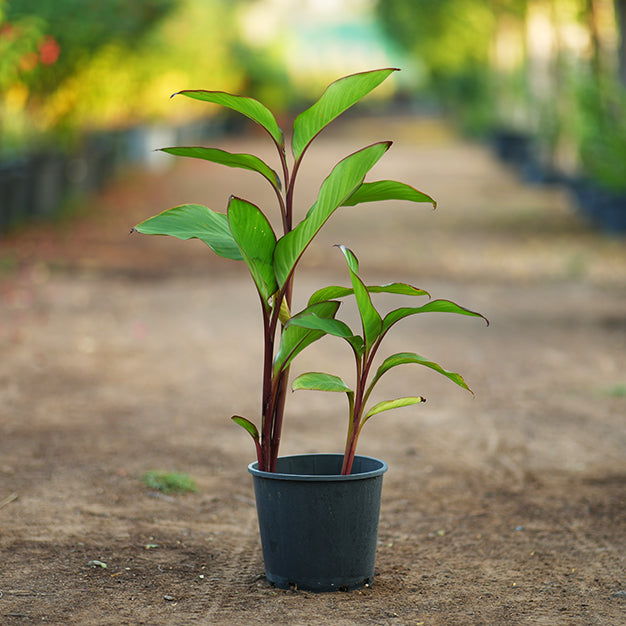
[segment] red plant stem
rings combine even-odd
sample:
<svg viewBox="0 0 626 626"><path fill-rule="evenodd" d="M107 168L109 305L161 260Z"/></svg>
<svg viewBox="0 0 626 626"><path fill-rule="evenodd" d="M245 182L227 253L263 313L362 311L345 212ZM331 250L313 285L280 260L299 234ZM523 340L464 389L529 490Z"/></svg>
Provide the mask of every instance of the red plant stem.
<svg viewBox="0 0 626 626"><path fill-rule="evenodd" d="M271 431L271 420L269 410L271 402L272 372L272 364L274 348L274 340L273 335L270 331L271 325L271 321L265 308L264 309L264 350L263 373L262 406L262 423L261 444L257 451L260 471L265 471L268 465L269 455L269 434Z"/></svg>
<svg viewBox="0 0 626 626"><path fill-rule="evenodd" d="M293 273L276 295L274 307L269 318L264 307L265 352L264 359L262 431L259 466L263 471L275 472L281 436L286 398L289 367L275 376L273 371L274 351L274 341L279 320L280 307L284 298L287 306L290 310L293 290ZM290 177L285 152L279 148L279 154L281 162L286 193L285 200L279 196L279 200L284 234L291 232L293 225L293 201L295 176L299 166L299 160L294 165L294 169Z"/></svg>
<svg viewBox="0 0 626 626"><path fill-rule="evenodd" d="M372 348L363 355L363 362L359 361L357 365L357 383L354 404L354 410L348 436L341 473L346 476L351 473L357 443L360 432L360 428L362 416L367 399L366 394L366 389L367 381L374 357L380 345L380 339L374 343Z"/></svg>
<svg viewBox="0 0 626 626"><path fill-rule="evenodd" d="M271 441L271 449L270 456L269 471L275 472L280 444L282 427L283 423L286 394L288 383L289 367L280 374L277 389L277 394L274 405L273 426Z"/></svg>
<svg viewBox="0 0 626 626"><path fill-rule="evenodd" d="M361 373L357 381L352 419L351 420L342 467L341 474L346 475L350 474L354 458L359 431L359 427L363 406L363 391L367 374Z"/></svg>

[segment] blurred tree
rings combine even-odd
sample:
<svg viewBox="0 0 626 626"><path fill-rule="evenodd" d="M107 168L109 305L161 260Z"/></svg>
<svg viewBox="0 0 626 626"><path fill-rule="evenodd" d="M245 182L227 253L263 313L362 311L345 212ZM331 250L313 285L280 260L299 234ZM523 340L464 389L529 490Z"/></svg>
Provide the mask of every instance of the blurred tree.
<svg viewBox="0 0 626 626"><path fill-rule="evenodd" d="M0 60L0 130L5 142L8 134L24 137L27 131L42 134L53 130L57 141L60 134L71 138L78 129L126 125L159 118L205 115L207 110L185 101L173 106L168 97L176 91L187 88L206 88L208 83L220 89L236 89L241 84L242 73L233 54L236 37L233 3L226 0L43 0L12 0L8 9L5 0L0 0L0 21L0 52L6 47L7 33L20 32L20 41L11 43L13 61L9 65L4 54ZM10 107L13 114L5 115Z"/></svg>
<svg viewBox="0 0 626 626"><path fill-rule="evenodd" d="M41 42L44 52L42 63L46 53L51 56L53 41L56 45L56 56L53 71L32 72L29 78L30 88L35 91L48 92L64 79L73 74L80 65L104 46L116 42L122 42L127 48L136 48L141 45L143 37L180 4L180 0L94 0L12 0L7 5L5 18L8 23L36 18L44 27L46 40Z"/></svg>
<svg viewBox="0 0 626 626"><path fill-rule="evenodd" d="M511 43L511 31L506 32L504 17L519 17L524 14L525 0L435 0L377 0L376 12L387 35L419 59L424 66L426 79L424 87L444 104L454 107L455 113L464 118L463 122L475 130L480 130L493 114L492 88L503 84L493 82L494 43L500 31L500 42Z"/></svg>

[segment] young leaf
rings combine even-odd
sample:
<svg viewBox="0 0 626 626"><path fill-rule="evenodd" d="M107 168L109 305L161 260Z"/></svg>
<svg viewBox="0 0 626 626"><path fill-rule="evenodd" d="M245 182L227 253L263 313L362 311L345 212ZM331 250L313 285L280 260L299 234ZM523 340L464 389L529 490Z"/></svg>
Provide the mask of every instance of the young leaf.
<svg viewBox="0 0 626 626"><path fill-rule="evenodd" d="M353 395L353 391L346 385L342 379L336 376L324 373L310 372L299 376L293 381L292 390L314 390L334 392L345 392Z"/></svg>
<svg viewBox="0 0 626 626"><path fill-rule="evenodd" d="M405 352L407 353L397 353L387 358L379 367L370 385L370 390L386 372L395 367L406 364L417 364L425 366L443 375L461 387L473 393L461 375L457 373L448 371L444 369L439 365L415 353Z"/></svg>
<svg viewBox="0 0 626 626"><path fill-rule="evenodd" d="M279 348L274 360L274 373L275 375L286 368L296 356L312 343L323 337L326 333L322 330L301 328L294 324L287 324L282 333ZM315 313L319 318L333 318L338 310L340 303L335 301L327 301L318 303L305 309L295 317L311 313Z"/></svg>
<svg viewBox="0 0 626 626"><path fill-rule="evenodd" d="M389 401L384 401L377 404L369 410L362 420L361 426L372 416L379 413L397 408L409 406L425 402L425 398L417 396L418 397L405 397Z"/></svg>
<svg viewBox="0 0 626 626"><path fill-rule="evenodd" d="M402 308L392 311L386 315L383 321L383 332L387 332L393 325L402 319L415 314L431 312L438 312L453 313L482 318L489 326L489 321L481 314L470 310L448 300L440 300L434 300L420 307L408 307Z"/></svg>
<svg viewBox="0 0 626 626"><path fill-rule="evenodd" d="M389 148L390 142L381 142L366 147L346 157L336 165L322 184L317 202L304 220L295 228L280 239L276 248L274 264L279 285L283 286L291 274L299 259L313 238L332 214L343 202L362 182L367 173Z"/></svg>
<svg viewBox="0 0 626 626"><path fill-rule="evenodd" d="M231 167L244 169L257 172L267 179L275 189L281 190L281 181L277 173L258 157L244 153L232 153L216 148L194 147L170 147L160 149L160 151L176 156L182 156L200 159Z"/></svg>
<svg viewBox="0 0 626 626"><path fill-rule="evenodd" d="M318 133L341 114L360 100L386 79L392 72L397 71L394 67L349 75L338 80L329 85L318 101L299 115L294 122L292 144L293 153L296 160L300 159L308 146Z"/></svg>
<svg viewBox="0 0 626 626"><path fill-rule="evenodd" d="M263 456L260 439L260 435L256 426L251 422L247 419L243 417L235 415L231 417L232 420L246 430L252 437L254 441L257 453L257 457L260 463L261 463Z"/></svg>
<svg viewBox="0 0 626 626"><path fill-rule="evenodd" d="M362 183L349 198L344 201L343 206L353 206L360 203L390 200L403 200L415 202L426 202L431 203L436 209L436 201L427 195L406 184L391 180L382 180L368 183Z"/></svg>
<svg viewBox="0 0 626 626"><path fill-rule="evenodd" d="M252 436L255 441L260 441L260 435L256 426L251 422L247 419L243 417L234 415L231 418L233 421L242 427Z"/></svg>
<svg viewBox="0 0 626 626"><path fill-rule="evenodd" d="M184 240L196 238L201 240L205 243L218 255L233 260L242 260L243 258L228 226L228 220L225 214L217 213L202 205L188 204L167 210L136 225L132 230L145 234L156 235L169 235Z"/></svg>
<svg viewBox="0 0 626 626"><path fill-rule="evenodd" d="M385 285L369 285L365 287L369 293L385 293L412 296L430 296L430 294L424 290L412 286L404 283L390 283ZM329 286L316 291L309 299L309 305L317 302L345 297L354 294L354 289L340 286Z"/></svg>
<svg viewBox="0 0 626 626"><path fill-rule="evenodd" d="M259 292L264 302L267 302L271 295L275 293L278 288L273 269L273 255L276 242L276 237L266 217L258 207L244 200L232 196L228 205L228 221L231 232L250 271Z"/></svg>
<svg viewBox="0 0 626 626"><path fill-rule="evenodd" d="M366 286L363 283L358 275L358 260L352 251L343 245L338 246L345 256L350 272L354 293L362 323L365 343L368 348L372 346L381 333L382 327L382 319L372 302Z"/></svg>
<svg viewBox="0 0 626 626"><path fill-rule="evenodd" d="M183 95L187 97L224 106L241 113L261 126L269 133L278 147L282 150L284 147L284 136L273 115L270 110L258 101L249 97L235 95L220 91L192 90L185 90L172 95Z"/></svg>

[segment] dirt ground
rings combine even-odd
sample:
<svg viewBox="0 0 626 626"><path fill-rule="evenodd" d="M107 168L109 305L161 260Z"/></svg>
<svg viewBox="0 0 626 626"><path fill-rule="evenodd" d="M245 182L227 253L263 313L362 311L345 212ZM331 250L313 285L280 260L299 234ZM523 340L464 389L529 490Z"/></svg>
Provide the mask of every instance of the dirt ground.
<svg viewBox="0 0 626 626"><path fill-rule="evenodd" d="M593 232L577 218L563 189L523 186L482 147L461 142L443 126L431 121L354 119L311 150L298 192L303 206L334 160L373 140L396 139L396 144L376 168L376 177L404 180L437 197L439 209L400 203L340 210L303 261L295 299L301 303L316 286L347 281L341 255L330 245L344 242L360 256L362 274L371 282L404 280L486 314L492 325L454 316L422 316L405 321L386 343L387 351L414 350L464 374L476 398L430 371L407 367L385 381L380 398L417 393L427 396L427 404L381 415L364 429L359 452L386 459L375 583L360 592L325 594L274 590L265 581L248 463L254 459L250 438L227 418L234 414L257 416L261 349L258 303L244 268L216 257L202 244L127 234L135 223L170 206L195 201L222 211L230 193L271 202L271 194L254 175L182 159L171 169L127 173L59 225L32 227L0 240L0 623L5 624L207 624L606 625L626 624L626 240ZM341 451L345 434L344 397L301 391L289 397L282 452ZM325 340L302 355L293 372L320 369L351 377L349 355L341 343ZM146 470L185 471L197 481L199 492L172 497L148 490L140 480ZM229 150L271 154L266 138L251 135L218 143Z"/></svg>

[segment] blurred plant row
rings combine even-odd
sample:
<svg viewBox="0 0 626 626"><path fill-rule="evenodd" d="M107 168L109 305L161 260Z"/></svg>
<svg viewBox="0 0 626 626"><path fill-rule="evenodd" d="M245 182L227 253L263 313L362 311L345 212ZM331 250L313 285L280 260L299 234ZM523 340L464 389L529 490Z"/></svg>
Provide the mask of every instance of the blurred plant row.
<svg viewBox="0 0 626 626"><path fill-rule="evenodd" d="M597 188L603 206L612 205L607 219L621 223L621 229L626 230L626 0L399 0L377 0L377 14L389 36L393 36L420 64L423 90L446 108L465 130L479 136L490 136L502 157L518 165L530 180L568 180L580 197L584 209L591 204L592 189Z"/></svg>

